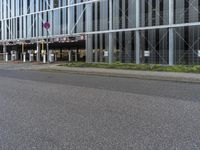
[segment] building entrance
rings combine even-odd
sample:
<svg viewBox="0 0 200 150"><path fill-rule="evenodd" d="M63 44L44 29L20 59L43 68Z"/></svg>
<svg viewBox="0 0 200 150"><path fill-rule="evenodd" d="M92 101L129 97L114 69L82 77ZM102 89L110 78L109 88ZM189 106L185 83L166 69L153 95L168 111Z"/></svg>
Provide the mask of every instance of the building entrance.
<svg viewBox="0 0 200 150"><path fill-rule="evenodd" d="M6 47L6 52L8 55L8 60L11 61L22 61L24 62L29 61L33 62L34 61L43 61L45 57L46 61L48 61L48 57L50 59L54 62L57 61L66 61L70 62L75 61L85 61L85 40L77 40L65 42L51 41L50 39L49 46L49 56L47 56L46 45L45 41L44 40L42 41L37 41L37 44L35 41L23 42L18 43L9 45L10 44L5 45ZM2 51L0 54L0 59L4 60L3 59L4 56ZM1 56L2 53L2 57Z"/></svg>

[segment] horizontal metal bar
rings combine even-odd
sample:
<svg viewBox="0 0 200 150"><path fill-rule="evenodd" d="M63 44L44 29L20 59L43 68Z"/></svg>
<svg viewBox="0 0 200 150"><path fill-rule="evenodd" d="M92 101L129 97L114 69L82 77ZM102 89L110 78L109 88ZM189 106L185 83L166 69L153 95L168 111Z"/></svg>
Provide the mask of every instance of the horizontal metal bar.
<svg viewBox="0 0 200 150"><path fill-rule="evenodd" d="M195 22L193 23L189 23L175 24L169 25L153 26L144 27L134 28L121 29L113 30L97 31L90 32L74 33L70 34L72 35L66 34L57 35L53 35L51 36L50 34L50 38L58 38L74 36L88 35L95 34L105 34L109 33L122 32L137 31L141 31L150 30L161 29L176 28L185 27L200 26L200 22ZM14 39L4 40L0 40L0 42L20 41L29 40L41 40L46 38L46 36L39 36L41 37L26 38Z"/></svg>
<svg viewBox="0 0 200 150"><path fill-rule="evenodd" d="M86 4L88 4L100 1L106 1L104 0L89 0L91 1L82 2L78 3L65 6L57 7L58 8L53 8L45 10L40 11L27 14L21 15L16 16L2 19L0 19L0 21L3 21L13 19L27 16L31 15L38 14L46 12L50 12L50 11L62 9L72 7L78 6Z"/></svg>
<svg viewBox="0 0 200 150"><path fill-rule="evenodd" d="M159 29L177 28L184 27L200 26L200 22L195 22L193 23L184 23L180 24L164 25L154 26L142 27L134 28L120 29L112 30L98 31L82 33L76 33L73 35L78 35L82 34L81 35L85 34L89 35L90 34L99 34L110 33L121 32L136 31L152 30Z"/></svg>

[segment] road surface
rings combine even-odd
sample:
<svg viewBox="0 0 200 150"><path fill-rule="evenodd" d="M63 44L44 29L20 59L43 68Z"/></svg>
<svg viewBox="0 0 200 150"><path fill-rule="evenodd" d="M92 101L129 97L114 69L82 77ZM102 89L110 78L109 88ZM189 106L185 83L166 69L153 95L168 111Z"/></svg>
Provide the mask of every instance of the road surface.
<svg viewBox="0 0 200 150"><path fill-rule="evenodd" d="M0 69L0 149L3 150L200 150L200 84L146 80L95 76L91 76L63 73L55 73L35 71L10 70Z"/></svg>

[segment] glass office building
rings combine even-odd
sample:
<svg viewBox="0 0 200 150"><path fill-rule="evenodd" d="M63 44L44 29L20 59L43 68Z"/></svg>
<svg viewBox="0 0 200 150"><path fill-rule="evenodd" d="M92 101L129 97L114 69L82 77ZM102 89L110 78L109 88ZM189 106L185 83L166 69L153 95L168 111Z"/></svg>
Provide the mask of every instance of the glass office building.
<svg viewBox="0 0 200 150"><path fill-rule="evenodd" d="M0 0L0 36L1 52L4 53L14 49L20 52L25 51L30 49L37 50L38 56L42 48L41 44L47 42L47 33L50 44L50 49L54 51L59 51L84 50L85 58L87 62L107 62L111 63L117 61L125 63L132 63L167 64L171 65L178 64L184 64L195 65L200 64L200 0ZM43 27L44 22L49 22L51 26L48 31Z"/></svg>

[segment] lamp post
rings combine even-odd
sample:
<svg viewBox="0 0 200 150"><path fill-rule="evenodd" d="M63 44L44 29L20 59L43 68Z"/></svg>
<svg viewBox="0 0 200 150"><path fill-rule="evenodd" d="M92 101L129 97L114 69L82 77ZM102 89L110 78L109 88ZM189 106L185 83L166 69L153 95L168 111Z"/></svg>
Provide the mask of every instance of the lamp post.
<svg viewBox="0 0 200 150"><path fill-rule="evenodd" d="M50 27L50 23L49 22L45 22L44 25L43 25L47 32L46 43L47 56L47 60L49 63L49 39L48 41L49 36L48 33L49 35L48 30Z"/></svg>

